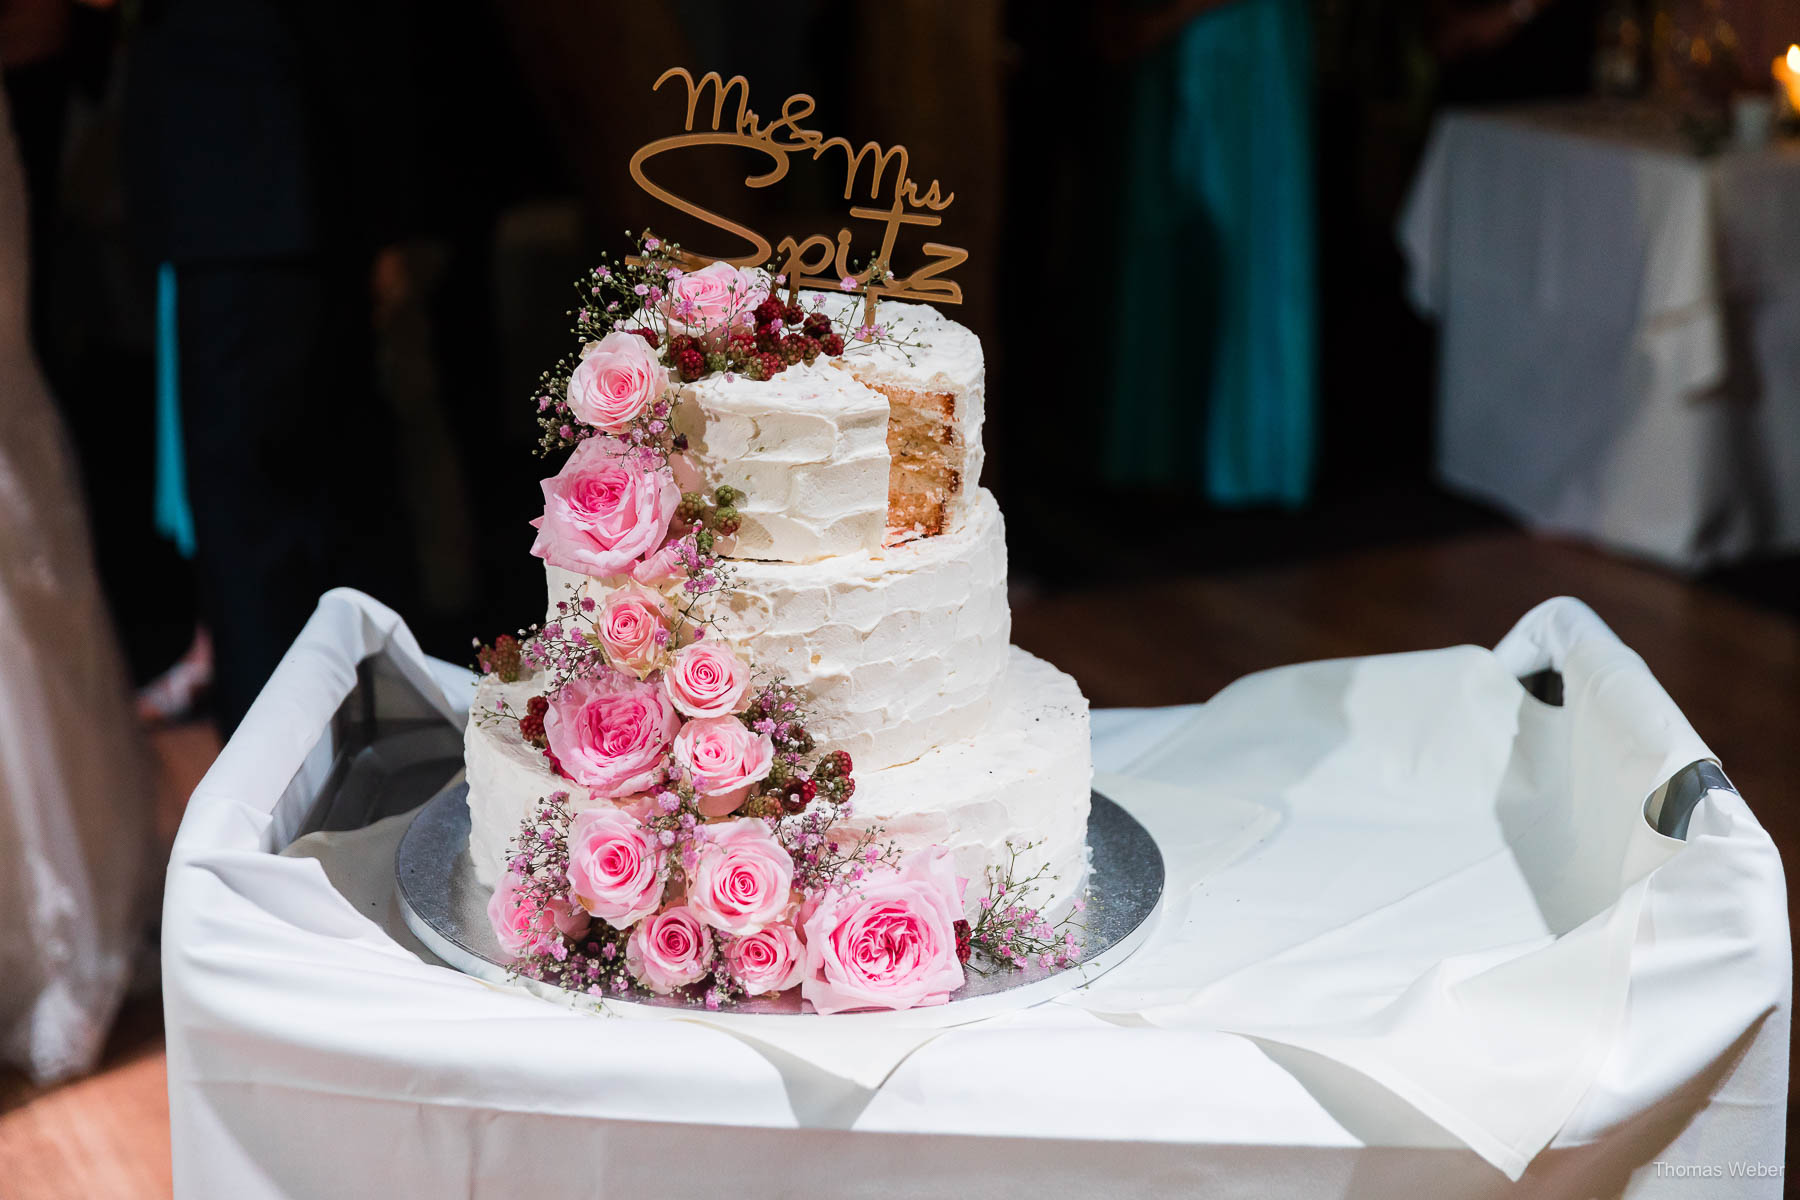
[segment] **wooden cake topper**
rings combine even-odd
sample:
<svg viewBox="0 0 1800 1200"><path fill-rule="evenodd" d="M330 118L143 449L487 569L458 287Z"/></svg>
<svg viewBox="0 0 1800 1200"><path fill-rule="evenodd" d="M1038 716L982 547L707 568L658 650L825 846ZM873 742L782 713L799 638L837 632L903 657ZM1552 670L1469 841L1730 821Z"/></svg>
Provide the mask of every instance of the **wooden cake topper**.
<svg viewBox="0 0 1800 1200"><path fill-rule="evenodd" d="M884 148L873 140L858 148L842 137L826 137L802 124L817 107L811 95L794 94L783 103L779 116L765 122L749 107L749 85L741 74L726 80L710 71L696 81L687 68L675 67L664 72L652 87L655 91L674 78L686 85L685 133L654 140L638 149L628 164L633 180L654 198L749 244L745 254L727 258L683 252L697 265L720 260L739 267L760 266L775 260L775 271L786 276L790 296L801 287L840 290L847 277L871 299L880 296L955 304L962 302L960 285L945 275L968 258L963 248L927 241L919 247L929 261L909 275L898 278L888 269L903 226L938 227L955 194L942 195L935 178L922 193L909 174L910 158L903 145ZM847 216L883 226L879 250L861 272L850 270L851 227L840 228L834 237L818 232L800 239L787 235L775 246L755 230L672 192L646 177L644 166L657 155L697 146L740 147L766 154L773 163L766 172L745 177L746 187L766 188L785 178L792 155L805 153L815 161L840 151L845 163L843 198L852 202L865 195L870 204L851 204ZM696 123L710 97L710 125L696 131Z"/></svg>

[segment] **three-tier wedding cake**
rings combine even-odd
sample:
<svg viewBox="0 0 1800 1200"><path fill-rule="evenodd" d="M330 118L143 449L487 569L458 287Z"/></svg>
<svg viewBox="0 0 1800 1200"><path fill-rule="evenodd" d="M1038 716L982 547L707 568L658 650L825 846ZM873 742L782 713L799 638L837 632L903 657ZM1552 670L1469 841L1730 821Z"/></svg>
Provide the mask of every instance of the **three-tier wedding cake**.
<svg viewBox="0 0 1800 1200"><path fill-rule="evenodd" d="M654 239L636 268L597 268L579 324L582 356L550 376L538 402L547 451L570 451L546 492L534 553L544 558L550 604L543 627L487 647L466 745L471 857L503 939L520 956L581 949L598 928L622 939L617 950L587 942L588 960L630 959L629 979L656 992L699 982L687 943L707 940L714 1000L800 979L779 966L783 953L806 960L818 910L864 890L864 881L939 878L964 962L970 938L1005 961L1067 953L1075 944L1038 915L1066 911L1083 883L1091 772L1087 704L1073 679L1011 644L1004 523L992 494L981 488L984 367L979 339L929 306L781 289L767 274L716 264L697 271L666 264ZM859 991L814 960L808 997L821 1011L942 1000L942 978L918 995ZM1031 920L1014 929L985 912L997 898L1017 905L1029 880ZM763 949L748 944L774 924L791 931ZM769 847L730 857L737 838ZM607 822L636 822L629 839Z"/></svg>

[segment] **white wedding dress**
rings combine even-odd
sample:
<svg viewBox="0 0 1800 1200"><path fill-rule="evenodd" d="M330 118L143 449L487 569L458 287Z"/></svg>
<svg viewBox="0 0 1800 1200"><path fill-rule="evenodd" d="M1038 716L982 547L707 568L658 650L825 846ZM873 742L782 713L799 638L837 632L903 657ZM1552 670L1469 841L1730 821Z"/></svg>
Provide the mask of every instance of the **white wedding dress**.
<svg viewBox="0 0 1800 1200"><path fill-rule="evenodd" d="M146 917L153 846L151 777L108 615L99 593L76 471L27 338L28 251L25 192L9 114L0 95L0 1057L44 1084L93 1067L127 983Z"/></svg>

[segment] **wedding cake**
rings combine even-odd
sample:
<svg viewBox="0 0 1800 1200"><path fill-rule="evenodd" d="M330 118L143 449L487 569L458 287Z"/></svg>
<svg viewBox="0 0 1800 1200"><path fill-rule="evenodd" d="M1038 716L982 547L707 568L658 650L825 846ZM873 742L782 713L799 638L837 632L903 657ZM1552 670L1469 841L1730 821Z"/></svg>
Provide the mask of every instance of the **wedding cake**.
<svg viewBox="0 0 1800 1200"><path fill-rule="evenodd" d="M978 338L931 306L780 289L781 279L720 264L684 270L651 238L632 267L599 267L584 284L593 306L578 313L582 355L549 375L537 401L547 452L567 456L549 480L534 553L544 559L549 603L543 626L486 648L466 743L471 860L504 944L580 985L586 977L556 957L565 947L603 965L614 961L593 930L618 937L630 982L657 992L710 980L709 1003L800 980L777 960L807 958L814 913L876 878L939 879L963 962L973 941L1007 963L1068 958L1075 944L1047 915L1067 912L1083 886L1091 772L1087 703L1072 678L1011 644L1004 519L981 484L984 365ZM948 990L941 976L918 992L850 987L814 962L805 994L821 1011L935 1002ZM783 893L762 912L791 911L769 947L748 945L774 922L740 919L761 886ZM709 940L710 975L667 966L698 940ZM754 870L725 877L723 844L740 841ZM1022 908L1028 882L1030 919L1010 928L992 905ZM624 820L646 836L620 841Z"/></svg>

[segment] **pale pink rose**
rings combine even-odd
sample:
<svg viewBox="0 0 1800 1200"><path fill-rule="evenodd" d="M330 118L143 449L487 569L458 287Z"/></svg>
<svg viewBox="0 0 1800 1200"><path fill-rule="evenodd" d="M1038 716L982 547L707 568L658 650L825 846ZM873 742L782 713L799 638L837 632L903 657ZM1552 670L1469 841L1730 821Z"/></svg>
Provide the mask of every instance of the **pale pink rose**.
<svg viewBox="0 0 1800 1200"><path fill-rule="evenodd" d="M641 921L633 930L627 942L626 967L638 982L654 993L665 994L704 978L711 969L715 954L711 936L699 917L688 906L676 906Z"/></svg>
<svg viewBox="0 0 1800 1200"><path fill-rule="evenodd" d="M749 996L782 991L799 984L804 973L804 948L795 929L789 924L782 923L768 926L754 933L725 941L722 955L725 971Z"/></svg>
<svg viewBox="0 0 1800 1200"><path fill-rule="evenodd" d="M681 498L668 468L648 462L616 438L594 437L580 443L555 477L540 482L546 501L545 514L532 522L538 533L531 552L553 565L590 577L603 578L628 572L639 559L662 543Z"/></svg>
<svg viewBox="0 0 1800 1200"><path fill-rule="evenodd" d="M487 911L490 922L502 949L510 956L521 957L554 950L557 933L572 940L587 931L589 915L563 897L552 898L541 908L528 901L517 876L509 871L503 877L490 898Z"/></svg>
<svg viewBox="0 0 1800 1200"><path fill-rule="evenodd" d="M669 746L681 722L660 685L639 682L619 670L603 669L597 678L573 680L551 699L543 723L550 750L568 777L587 787L595 798L616 798L647 789L659 780Z"/></svg>
<svg viewBox="0 0 1800 1200"><path fill-rule="evenodd" d="M742 803L751 785L767 776L772 765L773 747L771 736L752 732L733 716L693 719L681 728L674 741L674 758L691 776L696 791L700 793L700 812L708 817L729 814Z"/></svg>
<svg viewBox="0 0 1800 1200"><path fill-rule="evenodd" d="M606 806L582 811L574 817L568 837L569 859L568 875L574 897L583 909L617 929L624 929L656 910L662 900L666 877L665 853L655 831L624 811Z"/></svg>
<svg viewBox="0 0 1800 1200"><path fill-rule="evenodd" d="M669 383L669 373L643 337L616 330L582 348L580 361L571 375L567 391L568 404L576 419L614 435L622 432L628 424L662 396Z"/></svg>
<svg viewBox="0 0 1800 1200"><path fill-rule="evenodd" d="M965 980L957 955L954 923L962 917L962 894L966 881L958 879L947 855L914 854L898 870L882 868L865 876L860 885L846 892L828 892L804 917L802 924L807 951L801 996L823 1014L863 1008L900 1009L943 1003Z"/></svg>
<svg viewBox="0 0 1800 1200"><path fill-rule="evenodd" d="M599 607L594 624L611 665L633 672L641 679L661 664L666 657L673 617L665 597L635 582L610 591Z"/></svg>
<svg viewBox="0 0 1800 1200"><path fill-rule="evenodd" d="M684 539L672 537L631 570L631 577L635 582L655 588L661 588L686 578L688 571L681 554Z"/></svg>
<svg viewBox="0 0 1800 1200"><path fill-rule="evenodd" d="M751 328L754 322L753 309L768 297L768 281L763 272L753 269L741 269L722 262L716 262L698 270L688 272L668 281L661 309L667 321L670 335L683 334L704 338L709 344L720 344L733 328Z"/></svg>
<svg viewBox="0 0 1800 1200"><path fill-rule="evenodd" d="M762 819L745 819L706 827L707 838L699 852L696 865L689 875L686 901L713 927L740 937L786 917L792 906L793 860Z"/></svg>
<svg viewBox="0 0 1800 1200"><path fill-rule="evenodd" d="M725 716L742 711L748 707L748 691L751 680L750 668L727 643L713 639L691 643L677 652L673 663L663 677L664 687L676 708L689 717L703 718Z"/></svg>

